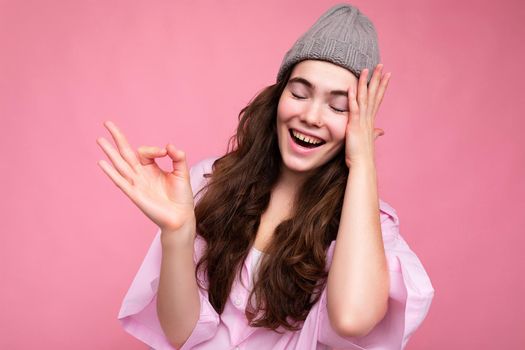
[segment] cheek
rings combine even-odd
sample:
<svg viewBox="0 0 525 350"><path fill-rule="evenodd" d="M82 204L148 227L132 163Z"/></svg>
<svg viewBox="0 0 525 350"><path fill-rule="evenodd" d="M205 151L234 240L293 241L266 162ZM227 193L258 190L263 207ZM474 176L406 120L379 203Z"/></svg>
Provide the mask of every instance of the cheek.
<svg viewBox="0 0 525 350"><path fill-rule="evenodd" d="M278 106L277 111L277 115L278 119L282 121L286 121L292 118L300 113L300 105L296 102L290 99L284 98L282 98L279 103Z"/></svg>
<svg viewBox="0 0 525 350"><path fill-rule="evenodd" d="M330 123L330 127L332 138L334 142L341 142L341 143L345 141L346 134L346 130L348 118L342 116L339 120L335 120Z"/></svg>

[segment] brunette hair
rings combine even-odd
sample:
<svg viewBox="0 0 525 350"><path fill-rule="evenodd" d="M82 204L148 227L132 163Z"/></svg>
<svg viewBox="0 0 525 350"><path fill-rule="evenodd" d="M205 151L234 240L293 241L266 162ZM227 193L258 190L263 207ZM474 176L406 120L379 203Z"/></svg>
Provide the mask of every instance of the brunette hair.
<svg viewBox="0 0 525 350"><path fill-rule="evenodd" d="M222 313L237 272L241 274L241 268L254 242L261 216L268 207L272 189L278 178L282 161L278 145L276 126L277 104L292 72L292 66L280 81L263 89L239 114L239 124L235 135L230 138L227 153L214 162L211 174L204 174L209 180L195 209L197 232L207 241L207 246L197 266L196 277L201 270L207 275L209 300L218 313ZM246 316L252 326L277 330L280 326L289 330L299 330L310 309L318 300L327 278L326 251L332 240L336 238L348 173L343 146L340 152L310 175L299 188L293 205L291 217L278 224L262 258L246 310ZM199 285L204 287L201 281L197 278Z"/></svg>

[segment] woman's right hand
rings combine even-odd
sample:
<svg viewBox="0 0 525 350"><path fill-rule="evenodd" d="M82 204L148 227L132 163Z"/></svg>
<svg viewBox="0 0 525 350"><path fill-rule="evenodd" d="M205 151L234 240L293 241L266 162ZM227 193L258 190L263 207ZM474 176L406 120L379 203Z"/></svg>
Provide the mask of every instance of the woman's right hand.
<svg viewBox="0 0 525 350"><path fill-rule="evenodd" d="M97 142L112 162L113 166L103 159L97 163L109 177L142 211L148 217L164 232L170 232L177 231L182 228L195 229L194 201L186 159L185 152L175 149L174 145L168 144L165 148L142 146L136 152L131 148L124 135L111 121L107 121L103 124L110 132L117 146L118 150L113 147L104 137L97 138ZM167 172L161 169L155 162L155 158L161 158L167 155L172 159L173 171Z"/></svg>

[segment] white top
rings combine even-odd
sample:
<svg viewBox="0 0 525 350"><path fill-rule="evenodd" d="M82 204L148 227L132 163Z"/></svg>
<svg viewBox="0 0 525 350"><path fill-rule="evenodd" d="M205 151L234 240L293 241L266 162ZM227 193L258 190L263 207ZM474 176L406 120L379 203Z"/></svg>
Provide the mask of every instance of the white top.
<svg viewBox="0 0 525 350"><path fill-rule="evenodd" d="M253 247L251 249L251 260L250 269L251 269L250 273L252 277L249 281L250 289L253 288L254 282L254 278L256 277L258 270L258 265L260 261L261 258L265 253Z"/></svg>
<svg viewBox="0 0 525 350"><path fill-rule="evenodd" d="M253 253L251 264L251 268L252 272L255 272L257 265L261 257L264 253L261 251L253 247L252 248L252 255Z"/></svg>

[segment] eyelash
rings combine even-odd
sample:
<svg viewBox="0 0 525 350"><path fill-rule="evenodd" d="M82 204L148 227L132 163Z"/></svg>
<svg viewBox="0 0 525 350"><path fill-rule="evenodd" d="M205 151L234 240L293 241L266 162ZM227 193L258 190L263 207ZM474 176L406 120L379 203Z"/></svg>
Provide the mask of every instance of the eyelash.
<svg viewBox="0 0 525 350"><path fill-rule="evenodd" d="M330 107L337 113L345 113L348 111L344 110L340 110L333 107ZM297 99L302 100L307 98L300 96L299 96L295 94L292 92L290 93Z"/></svg>

